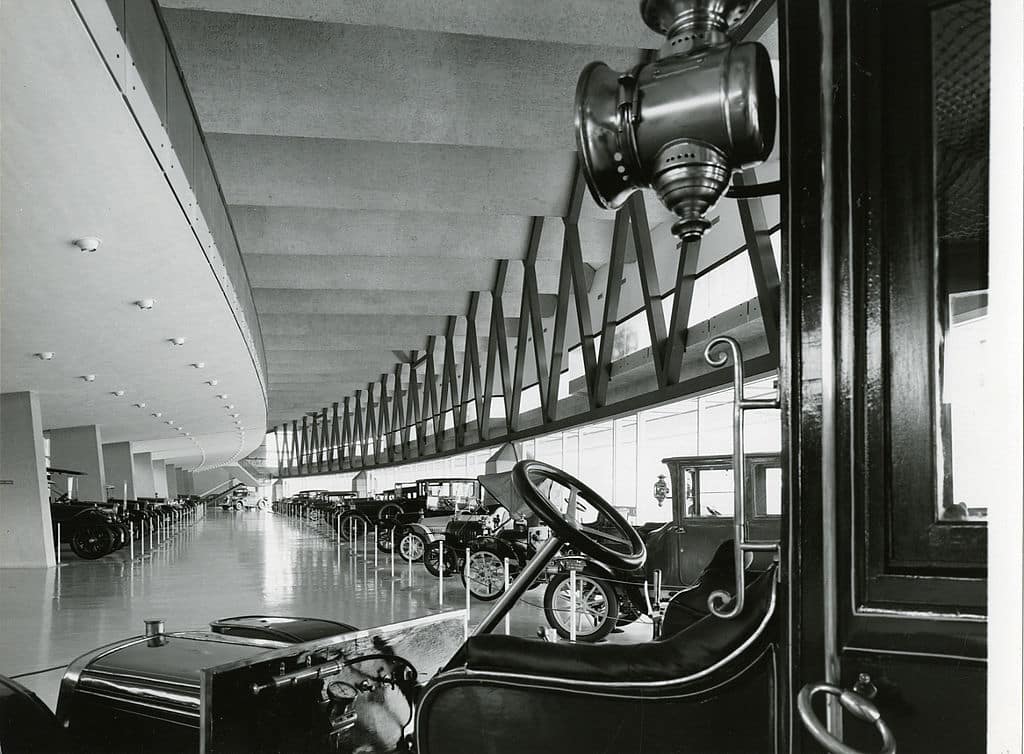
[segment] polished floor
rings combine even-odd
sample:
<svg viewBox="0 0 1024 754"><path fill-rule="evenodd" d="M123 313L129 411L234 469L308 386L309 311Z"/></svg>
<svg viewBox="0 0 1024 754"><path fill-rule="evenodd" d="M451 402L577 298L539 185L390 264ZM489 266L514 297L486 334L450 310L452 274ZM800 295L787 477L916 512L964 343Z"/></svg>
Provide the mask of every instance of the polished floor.
<svg viewBox="0 0 1024 754"><path fill-rule="evenodd" d="M399 557L394 559L363 544L337 546L332 528L269 512L251 511L227 512L212 508L205 517L179 530L131 559L128 547L94 562L77 559L65 545L57 569L0 569L0 673L15 677L54 707L63 667L80 654L97 647L142 632L144 619L163 618L168 630L201 628L215 618L256 613L334 618L363 628L465 606L465 592L458 576L446 579L442 587L419 563L410 568ZM531 590L511 615L510 630L515 634L534 637L545 622L541 608L542 589ZM618 642L650 639L650 624L639 624L612 638ZM470 624L484 617L491 603L472 603Z"/></svg>

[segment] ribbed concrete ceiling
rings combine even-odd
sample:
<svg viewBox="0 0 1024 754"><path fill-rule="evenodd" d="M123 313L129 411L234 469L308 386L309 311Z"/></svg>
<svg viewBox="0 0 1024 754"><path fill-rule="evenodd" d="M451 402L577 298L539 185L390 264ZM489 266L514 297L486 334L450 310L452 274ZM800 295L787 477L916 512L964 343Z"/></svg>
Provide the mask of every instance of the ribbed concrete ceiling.
<svg viewBox="0 0 1024 754"><path fill-rule="evenodd" d="M329 404L379 378L412 350L423 349L428 335L443 335L448 315L465 315L470 291L492 288L498 259L523 259L532 216L560 217L565 211L574 170L573 97L578 72L597 58L622 69L639 60L640 47L656 47L660 39L644 27L634 4L611 0L477 2L470 12L464 0L325 2L317 0L162 0L164 18L195 104L230 210L252 283L267 352L271 424ZM585 258L595 268L607 258L612 219L587 200L581 230ZM561 236L544 233L537 274L542 294L556 292ZM511 265L505 316L515 317L522 271Z"/></svg>

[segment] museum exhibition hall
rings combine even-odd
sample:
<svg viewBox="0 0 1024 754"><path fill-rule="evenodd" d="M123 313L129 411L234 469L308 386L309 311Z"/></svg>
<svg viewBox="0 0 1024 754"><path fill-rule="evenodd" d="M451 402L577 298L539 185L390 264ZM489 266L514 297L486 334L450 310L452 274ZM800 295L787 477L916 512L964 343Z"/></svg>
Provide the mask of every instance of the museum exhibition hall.
<svg viewBox="0 0 1024 754"><path fill-rule="evenodd" d="M1000 0L5 0L0 7L0 746L4 754L332 752L336 754L896 754L1023 752L1024 334L1024 6Z"/></svg>

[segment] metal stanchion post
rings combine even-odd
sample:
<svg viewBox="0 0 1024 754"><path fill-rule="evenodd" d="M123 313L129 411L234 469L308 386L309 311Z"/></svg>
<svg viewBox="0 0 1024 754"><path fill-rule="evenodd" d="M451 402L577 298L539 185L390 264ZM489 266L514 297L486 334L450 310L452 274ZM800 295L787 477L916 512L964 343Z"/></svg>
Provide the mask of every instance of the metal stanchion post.
<svg viewBox="0 0 1024 754"><path fill-rule="evenodd" d="M341 546L341 529L340 514L335 522L336 534L336 543L339 550Z"/></svg>
<svg viewBox="0 0 1024 754"><path fill-rule="evenodd" d="M469 631L469 620L471 605L470 578L469 570L470 554L470 549L466 548L464 567L465 595L464 639L468 641Z"/></svg>
<svg viewBox="0 0 1024 754"><path fill-rule="evenodd" d="M364 560L368 561L369 547L369 528L368 524L364 520L363 525L364 547Z"/></svg>
<svg viewBox="0 0 1024 754"><path fill-rule="evenodd" d="M61 562L61 524L57 522L56 529L55 556L57 564Z"/></svg>
<svg viewBox="0 0 1024 754"><path fill-rule="evenodd" d="M129 523L129 536L130 558L132 560L134 560L134 524L131 520Z"/></svg>
<svg viewBox="0 0 1024 754"><path fill-rule="evenodd" d="M153 550L154 540L154 523L151 518L149 522L149 527L150 549Z"/></svg>
<svg viewBox="0 0 1024 754"><path fill-rule="evenodd" d="M146 522L144 518L141 523L140 534L140 557L144 555L145 550L146 530Z"/></svg>
<svg viewBox="0 0 1024 754"><path fill-rule="evenodd" d="M438 592L439 606L443 606L444 602L443 595L443 580L445 575L444 570L444 540L439 540L438 583Z"/></svg>
<svg viewBox="0 0 1024 754"><path fill-rule="evenodd" d="M504 573L504 583L505 591L507 591L510 585L509 570L509 560L507 557L503 559ZM510 635L510 617L512 606L506 613L504 619L504 626L506 635Z"/></svg>
<svg viewBox="0 0 1024 754"><path fill-rule="evenodd" d="M569 574L570 594L570 642L575 642L577 637L577 595L576 591L577 587L576 573L575 569L571 569Z"/></svg>
<svg viewBox="0 0 1024 754"><path fill-rule="evenodd" d="M412 587L412 577L413 579L412 570L412 559L407 559L408 567L408 585L411 590Z"/></svg>
<svg viewBox="0 0 1024 754"><path fill-rule="evenodd" d="M395 577L395 546L394 525L390 530L390 555L391 575L393 581Z"/></svg>

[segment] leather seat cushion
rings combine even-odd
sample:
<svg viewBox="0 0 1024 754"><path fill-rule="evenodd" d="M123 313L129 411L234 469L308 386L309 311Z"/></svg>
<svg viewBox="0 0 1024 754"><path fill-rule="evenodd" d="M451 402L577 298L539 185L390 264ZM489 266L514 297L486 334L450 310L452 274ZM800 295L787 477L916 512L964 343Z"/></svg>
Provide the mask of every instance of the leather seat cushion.
<svg viewBox="0 0 1024 754"><path fill-rule="evenodd" d="M754 634L770 607L774 590L775 569L774 565L748 584L744 611L734 619L725 620L709 614L686 629L664 640L629 645L552 642L494 634L471 636L445 669L453 669L464 666L472 670L502 672L611 683L665 681L679 679L705 669L726 658Z"/></svg>

